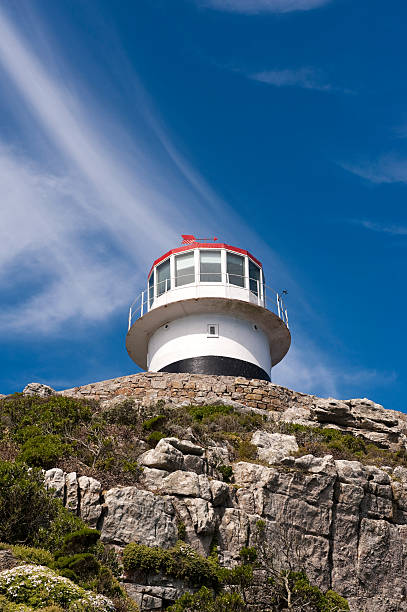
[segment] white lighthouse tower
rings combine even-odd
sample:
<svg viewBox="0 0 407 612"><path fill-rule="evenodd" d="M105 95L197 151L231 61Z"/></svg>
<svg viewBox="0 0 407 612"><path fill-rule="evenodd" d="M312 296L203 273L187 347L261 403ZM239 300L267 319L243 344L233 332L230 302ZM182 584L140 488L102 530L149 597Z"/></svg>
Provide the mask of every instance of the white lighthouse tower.
<svg viewBox="0 0 407 612"><path fill-rule="evenodd" d="M283 305L281 296L266 286L262 264L246 250L218 242L216 238L210 241L183 235L182 246L171 250L160 257L154 262L148 275L147 288L139 295L130 308L126 347L129 355L140 368L154 372L184 372L217 375L227 375L270 380L271 368L282 360L289 348L291 340L288 324L287 312Z"/></svg>

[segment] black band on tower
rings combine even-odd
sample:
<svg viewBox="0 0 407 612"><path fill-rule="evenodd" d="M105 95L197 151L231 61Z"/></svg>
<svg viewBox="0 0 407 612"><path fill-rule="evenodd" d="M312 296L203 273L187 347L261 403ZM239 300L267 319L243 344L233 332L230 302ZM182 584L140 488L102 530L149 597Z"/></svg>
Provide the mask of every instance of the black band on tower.
<svg viewBox="0 0 407 612"><path fill-rule="evenodd" d="M265 380L270 382L270 376L261 368L255 364L238 359L222 356L200 356L180 360L172 363L159 370L160 372L177 373L187 373L228 376L241 376L245 378Z"/></svg>

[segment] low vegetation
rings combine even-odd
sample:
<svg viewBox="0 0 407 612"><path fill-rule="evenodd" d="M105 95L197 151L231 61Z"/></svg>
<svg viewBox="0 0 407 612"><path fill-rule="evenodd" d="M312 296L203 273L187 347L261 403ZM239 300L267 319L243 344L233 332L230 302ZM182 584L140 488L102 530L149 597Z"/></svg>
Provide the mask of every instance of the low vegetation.
<svg viewBox="0 0 407 612"><path fill-rule="evenodd" d="M274 566L274 556L263 548L260 555L254 547L246 547L241 550L241 563L232 569L226 569L220 566L215 549L208 558L201 556L181 541L173 548L168 550L131 543L124 550L124 567L129 574L161 573L169 577L182 579L195 588L195 592L187 592L173 605L167 608L168 612L242 612L246 611L279 612L284 610L318 612L348 612L349 608L346 600L333 591L324 592L310 582L304 571L295 571L290 567L284 568Z"/></svg>
<svg viewBox="0 0 407 612"><path fill-rule="evenodd" d="M336 459L357 460L367 465L390 466L402 465L407 467L407 454L405 450L393 451L381 448L376 444L337 429L305 426L298 424L283 424L280 428L281 432L295 435L298 444L300 448L298 455L311 454L318 456L322 456L330 453Z"/></svg>
<svg viewBox="0 0 407 612"><path fill-rule="evenodd" d="M66 471L76 471L97 478L105 487L135 483L142 472L137 460L141 453L155 446L162 437L174 436L182 438L190 431L202 445L217 443L227 445L231 460L256 461L256 447L251 444L251 434L257 429L296 435L300 448L300 455L309 453L319 456L329 453L335 458L352 459L376 465L407 465L407 455L405 451L391 452L361 438L335 429L273 422L258 414L241 414L232 407L221 405L180 407L176 408L166 405L161 401L154 406L141 407L128 398L103 409L99 403L58 396L44 398L15 394L0 400L0 459L14 461L41 468L60 467ZM225 480L231 479L225 465Z"/></svg>
<svg viewBox="0 0 407 612"><path fill-rule="evenodd" d="M206 558L198 554L189 546L180 540L175 547L167 550L156 547L151 547L136 543L130 543L123 551L123 563L126 573L141 573L145 574L160 573L170 577L184 580L194 587L206 586L216 590L220 589L222 569L213 556Z"/></svg>
<svg viewBox="0 0 407 612"><path fill-rule="evenodd" d="M13 462L0 461L0 550L10 550L18 565L14 568L0 573L0 593L8 604L0 602L0 609L13 611L14 604L27 606L27 610L40 609L55 603L62 610L82 611L89 610L134 612L137 608L128 598L118 581L122 568L115 552L105 547L100 541L100 533L87 527L83 521L69 512L44 486L42 471L38 468L29 468L25 465Z"/></svg>

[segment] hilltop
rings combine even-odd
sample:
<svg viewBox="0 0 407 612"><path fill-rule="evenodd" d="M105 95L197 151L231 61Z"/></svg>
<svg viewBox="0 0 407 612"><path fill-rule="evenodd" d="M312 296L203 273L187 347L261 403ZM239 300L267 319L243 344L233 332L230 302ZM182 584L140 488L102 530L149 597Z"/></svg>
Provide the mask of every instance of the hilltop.
<svg viewBox="0 0 407 612"><path fill-rule="evenodd" d="M229 377L182 374L142 373L57 392L36 383L27 386L23 393L1 399L0 459L45 469L45 485L69 512L100 533L103 546L118 553L118 564L124 564L117 576L129 595L144 610L162 610L172 604L185 592L209 587L206 603L180 603L176 610L212 609L283 610L287 605L287 589L297 596L296 610L347 610L347 605L335 592L347 599L351 610L407 610L404 587L404 542L407 519L407 417L365 399L325 399L296 392L265 381ZM211 604L212 588L236 599ZM221 577L222 567L236 573ZM284 586L284 571L289 578L289 586ZM244 606L239 608L238 598L244 598Z"/></svg>

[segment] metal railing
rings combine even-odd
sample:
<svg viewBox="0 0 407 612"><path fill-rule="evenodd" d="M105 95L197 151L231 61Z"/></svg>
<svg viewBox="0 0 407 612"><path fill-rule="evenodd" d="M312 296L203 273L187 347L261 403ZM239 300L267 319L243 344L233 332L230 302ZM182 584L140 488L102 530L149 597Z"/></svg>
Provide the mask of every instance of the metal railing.
<svg viewBox="0 0 407 612"><path fill-rule="evenodd" d="M181 290L195 289L195 295L186 295L184 299L191 299L191 297L226 297L230 299L240 299L235 296L221 296L214 294L213 296L201 295L198 289L212 287L219 289L223 287L246 290L248 302L254 302L278 315L288 328L288 314L280 294L270 287L262 283L257 279L239 275L219 273L207 273L195 274L191 273L181 276L167 278L144 290L138 295L129 308L128 331L135 320L141 317L155 307L178 301L174 296L174 292ZM220 280L202 280L202 277L218 277ZM194 277L192 281L179 284L180 280ZM153 304L158 301L158 305ZM153 288L153 296L151 291Z"/></svg>

